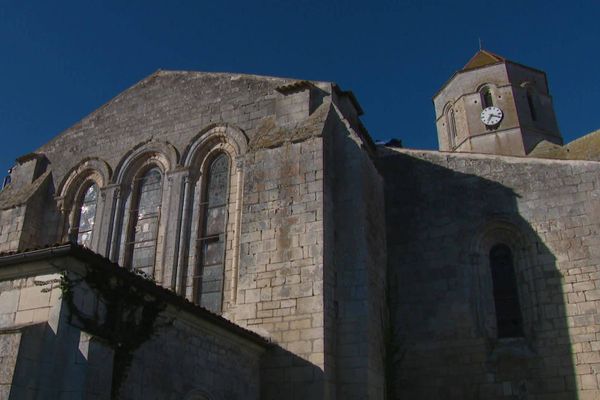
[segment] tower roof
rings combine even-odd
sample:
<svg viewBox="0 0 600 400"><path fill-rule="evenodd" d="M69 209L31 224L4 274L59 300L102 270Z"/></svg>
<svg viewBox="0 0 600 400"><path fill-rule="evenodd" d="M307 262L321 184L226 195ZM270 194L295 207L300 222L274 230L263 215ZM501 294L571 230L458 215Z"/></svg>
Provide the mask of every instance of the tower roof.
<svg viewBox="0 0 600 400"><path fill-rule="evenodd" d="M473 69L506 61L507 60L503 57L494 53L482 49L477 52L467 63L462 69L462 71Z"/></svg>

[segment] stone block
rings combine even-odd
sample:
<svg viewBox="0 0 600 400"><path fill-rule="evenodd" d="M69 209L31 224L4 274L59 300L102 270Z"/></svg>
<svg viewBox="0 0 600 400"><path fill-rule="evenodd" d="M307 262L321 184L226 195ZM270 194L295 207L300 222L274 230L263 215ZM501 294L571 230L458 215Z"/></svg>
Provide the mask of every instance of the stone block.
<svg viewBox="0 0 600 400"><path fill-rule="evenodd" d="M245 291L245 303L255 303L261 300L261 289L250 289Z"/></svg>
<svg viewBox="0 0 600 400"><path fill-rule="evenodd" d="M249 319L256 318L256 304L244 304L236 306L234 313L235 313L235 319L239 321L247 320Z"/></svg>
<svg viewBox="0 0 600 400"><path fill-rule="evenodd" d="M301 339L305 340L308 339L319 339L323 338L323 329L321 328L312 328L310 329L305 329L301 330L300 335Z"/></svg>
<svg viewBox="0 0 600 400"><path fill-rule="evenodd" d="M590 374L588 375L583 375L579 376L579 377L581 384L580 388L584 390L589 390L598 388L597 378L595 374Z"/></svg>
<svg viewBox="0 0 600 400"><path fill-rule="evenodd" d="M18 290L12 290L0 292L0 314L8 314L16 312L19 301L19 296L20 294Z"/></svg>
<svg viewBox="0 0 600 400"><path fill-rule="evenodd" d="M18 309L19 311L37 309L35 308L50 307L51 292L42 292L42 288L37 286L23 288L20 293Z"/></svg>
<svg viewBox="0 0 600 400"><path fill-rule="evenodd" d="M322 298L319 296L309 297L301 298L297 299L296 308L297 306L297 314L301 315L302 314L311 314L323 311L323 307Z"/></svg>
<svg viewBox="0 0 600 400"><path fill-rule="evenodd" d="M593 290L589 290L585 292L585 300L588 301L600 300L600 289L595 289Z"/></svg>
<svg viewBox="0 0 600 400"><path fill-rule="evenodd" d="M289 351L295 354L301 355L304 354L308 354L312 353L312 345L311 341L293 341L295 342L290 342L285 344L284 347Z"/></svg>
<svg viewBox="0 0 600 400"><path fill-rule="evenodd" d="M35 310L34 309L30 310L18 311L15 315L14 323L17 325L31 324L34 320Z"/></svg>

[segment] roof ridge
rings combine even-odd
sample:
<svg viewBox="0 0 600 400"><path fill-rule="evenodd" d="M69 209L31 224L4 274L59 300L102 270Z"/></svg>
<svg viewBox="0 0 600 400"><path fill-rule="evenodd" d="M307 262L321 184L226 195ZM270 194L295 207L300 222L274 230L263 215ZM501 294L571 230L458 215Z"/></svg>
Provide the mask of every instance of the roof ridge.
<svg viewBox="0 0 600 400"><path fill-rule="evenodd" d="M500 60L507 60L506 58L498 54L485 49L481 49L480 51L484 53L488 54L494 57L499 59Z"/></svg>
<svg viewBox="0 0 600 400"><path fill-rule="evenodd" d="M470 59L461 70L463 71L478 68L484 66L509 61L504 57L499 55L488 50L480 49Z"/></svg>

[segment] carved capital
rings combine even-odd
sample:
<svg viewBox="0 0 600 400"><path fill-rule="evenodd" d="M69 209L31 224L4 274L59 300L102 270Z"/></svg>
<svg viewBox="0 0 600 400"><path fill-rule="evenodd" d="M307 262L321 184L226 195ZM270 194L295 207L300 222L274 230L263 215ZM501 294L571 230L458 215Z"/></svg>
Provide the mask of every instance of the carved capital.
<svg viewBox="0 0 600 400"><path fill-rule="evenodd" d="M60 213L64 214L68 211L66 207L66 202L64 197L55 197L56 205L56 206Z"/></svg>
<svg viewBox="0 0 600 400"><path fill-rule="evenodd" d="M243 168L244 161L243 157L238 156L238 157L234 158L236 159L234 160L236 169L238 169L238 170Z"/></svg>

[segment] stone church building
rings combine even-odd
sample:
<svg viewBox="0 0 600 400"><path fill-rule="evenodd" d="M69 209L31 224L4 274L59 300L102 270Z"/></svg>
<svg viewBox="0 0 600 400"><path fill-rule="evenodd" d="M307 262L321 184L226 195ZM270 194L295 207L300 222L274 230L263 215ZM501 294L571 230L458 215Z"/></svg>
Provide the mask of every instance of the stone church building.
<svg viewBox="0 0 600 400"><path fill-rule="evenodd" d="M407 150L396 145L374 143L361 122L362 109L353 94L333 83L222 73L158 71L122 93L32 153L19 157L0 195L0 399L173 399L196 400L268 399L425 399L476 400L509 399L550 400L600 399L600 136L593 133L563 146L545 73L481 50L433 96L440 151Z"/></svg>

